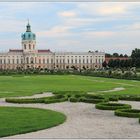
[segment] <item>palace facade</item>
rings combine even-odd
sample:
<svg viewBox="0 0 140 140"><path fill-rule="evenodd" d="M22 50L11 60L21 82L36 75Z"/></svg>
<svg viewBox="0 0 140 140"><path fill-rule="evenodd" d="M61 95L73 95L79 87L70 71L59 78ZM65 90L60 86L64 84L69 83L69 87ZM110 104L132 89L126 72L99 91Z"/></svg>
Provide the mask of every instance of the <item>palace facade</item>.
<svg viewBox="0 0 140 140"><path fill-rule="evenodd" d="M26 27L26 32L21 36L22 40L21 42L22 46L22 49L11 49L6 53L0 53L0 69L14 69L21 68L25 69L29 68L56 69L69 69L73 67L77 67L75 68L80 69L86 68L87 69L101 68L102 66L102 64L105 60L105 53L103 52L90 52L92 51L86 52L53 52L48 49L44 50L40 50L36 49L36 35L33 33L32 33L30 24L28 23Z"/></svg>

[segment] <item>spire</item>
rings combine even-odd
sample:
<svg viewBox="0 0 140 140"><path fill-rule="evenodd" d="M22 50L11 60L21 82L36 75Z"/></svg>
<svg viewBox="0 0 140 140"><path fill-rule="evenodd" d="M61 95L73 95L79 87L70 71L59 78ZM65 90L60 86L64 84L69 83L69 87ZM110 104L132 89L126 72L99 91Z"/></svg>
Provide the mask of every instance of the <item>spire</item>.
<svg viewBox="0 0 140 140"><path fill-rule="evenodd" d="M26 32L31 32L31 27L29 23L29 19L28 18L28 23L26 27Z"/></svg>

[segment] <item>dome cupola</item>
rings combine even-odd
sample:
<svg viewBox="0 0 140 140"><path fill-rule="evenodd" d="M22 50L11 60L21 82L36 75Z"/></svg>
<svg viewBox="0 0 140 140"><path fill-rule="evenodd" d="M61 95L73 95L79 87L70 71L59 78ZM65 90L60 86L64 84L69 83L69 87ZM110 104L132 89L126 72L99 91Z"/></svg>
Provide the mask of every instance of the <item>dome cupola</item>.
<svg viewBox="0 0 140 140"><path fill-rule="evenodd" d="M35 34L31 32L31 27L29 23L29 21L26 27L26 32L22 34L21 38L22 36L22 40L36 40L36 35Z"/></svg>
<svg viewBox="0 0 140 140"><path fill-rule="evenodd" d="M21 39L22 37L22 41L21 41L24 54L25 53L35 53L36 51L36 36L33 32L32 34L30 23L29 25L29 20L28 23L26 27L26 32L22 34Z"/></svg>

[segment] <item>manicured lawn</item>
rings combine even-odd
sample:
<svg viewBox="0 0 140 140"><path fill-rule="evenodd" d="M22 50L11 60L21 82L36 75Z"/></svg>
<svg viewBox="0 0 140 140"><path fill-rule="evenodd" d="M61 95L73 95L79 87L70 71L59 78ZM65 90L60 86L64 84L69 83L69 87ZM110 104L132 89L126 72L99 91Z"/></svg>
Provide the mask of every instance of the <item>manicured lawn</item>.
<svg viewBox="0 0 140 140"><path fill-rule="evenodd" d="M12 76L0 76L0 97L20 96L24 96L31 95L45 91L53 91L51 92L60 91L74 91L89 92L93 92L99 94L103 94L106 96L110 95L127 94L140 94L140 81L128 80L112 79L86 76L66 75L38 75L36 76L24 76L20 77ZM102 93L101 91L108 90L110 90L114 88L119 88L117 87L122 87L126 89L122 91L119 91Z"/></svg>
<svg viewBox="0 0 140 140"><path fill-rule="evenodd" d="M30 108L9 107L8 107L0 107L0 137L8 136L18 134L30 132L39 130L44 129L46 129L51 127L56 126L64 122L66 118L66 117L64 114L57 112L49 110L40 109Z"/></svg>

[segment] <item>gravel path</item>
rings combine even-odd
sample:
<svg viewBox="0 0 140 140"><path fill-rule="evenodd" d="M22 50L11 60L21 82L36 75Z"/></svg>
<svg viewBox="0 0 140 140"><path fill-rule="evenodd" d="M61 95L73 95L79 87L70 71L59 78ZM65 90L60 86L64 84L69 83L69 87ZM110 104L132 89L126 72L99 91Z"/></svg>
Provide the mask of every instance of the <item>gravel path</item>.
<svg viewBox="0 0 140 140"><path fill-rule="evenodd" d="M32 107L39 108L50 109L62 112L67 115L67 119L66 122L58 126L52 128L30 133L12 136L11 137L7 137L8 139L15 138L21 138L19 139L26 138L33 138L37 139L44 138L140 138L140 125L137 118L130 118L120 117L114 116L114 115L113 111L107 111L99 110L95 109L95 105L93 104L81 103L73 103L67 102L51 104L19 104L7 103L2 100L0 100L0 106L9 106L28 107ZM122 101L120 102L127 103L133 105L133 107L138 108L140 108L140 102Z"/></svg>

